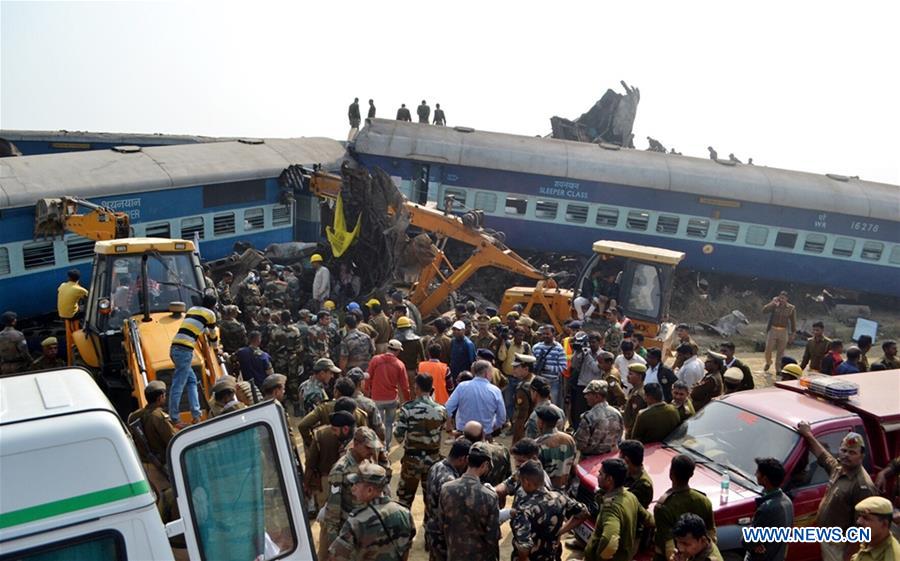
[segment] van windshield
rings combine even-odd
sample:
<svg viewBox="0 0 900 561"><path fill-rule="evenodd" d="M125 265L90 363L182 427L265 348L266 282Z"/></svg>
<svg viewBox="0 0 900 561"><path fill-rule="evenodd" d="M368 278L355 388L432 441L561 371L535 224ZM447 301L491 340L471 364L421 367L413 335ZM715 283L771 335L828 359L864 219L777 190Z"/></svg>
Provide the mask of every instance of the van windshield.
<svg viewBox="0 0 900 561"><path fill-rule="evenodd" d="M171 302L180 301L189 307L200 292L190 253L168 254L152 252L147 254L147 282L150 312L166 312ZM143 283L142 274L143 268L142 255L128 255L124 256L110 256L111 264L108 268L108 278L106 284L109 288L108 296L111 304L109 327L119 328L124 320L134 315L142 313Z"/></svg>
<svg viewBox="0 0 900 561"><path fill-rule="evenodd" d="M713 401L681 425L664 440L664 444L676 448L682 447L715 463L736 471L751 482L755 481L756 464L755 458L763 456L772 457L784 462L799 441L798 433L768 419L722 401Z"/></svg>

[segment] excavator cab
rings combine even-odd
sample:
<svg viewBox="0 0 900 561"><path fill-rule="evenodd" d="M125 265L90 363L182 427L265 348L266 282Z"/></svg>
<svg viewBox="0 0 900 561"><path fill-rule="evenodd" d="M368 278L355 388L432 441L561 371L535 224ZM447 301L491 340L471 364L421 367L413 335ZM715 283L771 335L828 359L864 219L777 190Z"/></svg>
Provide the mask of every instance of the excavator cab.
<svg viewBox="0 0 900 561"><path fill-rule="evenodd" d="M593 306L592 312L599 313L613 301L633 323L636 332L651 340L658 335L661 322L666 321L676 267L685 257L684 253L670 250L615 241L600 240L593 244L593 254L579 275L576 287L574 305Z"/></svg>
<svg viewBox="0 0 900 561"><path fill-rule="evenodd" d="M202 300L205 283L198 255L192 241L149 238L129 238L96 242L92 277L82 325L66 334L68 342L78 360L98 373L98 381L111 397L126 398L124 403L112 398L120 412L133 406L130 397L134 397L140 406L145 405L143 391L149 381L159 379L169 384L175 369L168 355L170 344L181 323L186 309ZM208 388L224 372L217 357L202 337L200 348L195 354L194 369L202 388ZM201 408L206 409L205 391L201 391ZM187 402L183 400L182 411L188 411Z"/></svg>

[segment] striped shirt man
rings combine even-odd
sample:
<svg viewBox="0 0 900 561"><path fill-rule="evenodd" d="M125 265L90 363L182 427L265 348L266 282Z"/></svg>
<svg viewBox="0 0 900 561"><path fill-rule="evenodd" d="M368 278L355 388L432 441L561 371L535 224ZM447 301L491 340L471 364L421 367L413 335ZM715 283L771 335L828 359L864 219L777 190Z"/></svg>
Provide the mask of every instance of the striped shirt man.
<svg viewBox="0 0 900 561"><path fill-rule="evenodd" d="M201 306L193 306L187 311L179 329L172 341L172 345L178 345L193 350L198 339L205 330L208 339L212 345L216 345L218 338L215 312L208 308Z"/></svg>

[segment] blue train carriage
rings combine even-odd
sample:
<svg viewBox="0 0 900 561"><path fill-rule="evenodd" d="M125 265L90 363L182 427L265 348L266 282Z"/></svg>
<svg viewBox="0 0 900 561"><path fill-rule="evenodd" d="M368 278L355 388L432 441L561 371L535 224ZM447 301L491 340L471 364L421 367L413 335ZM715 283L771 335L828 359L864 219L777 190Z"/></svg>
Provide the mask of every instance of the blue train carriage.
<svg viewBox="0 0 900 561"><path fill-rule="evenodd" d="M271 243L318 238L319 204L312 196L286 197L278 183L279 174L290 165L321 163L334 170L345 157L344 145L326 138L302 138L298 139L252 140L144 148L123 146L112 150L7 158L0 160L0 310L14 310L23 318L56 311L56 289L70 268L80 268L83 279L89 279L94 242L71 234L55 240L33 240L35 201L65 195L77 196L130 214L134 236L144 237L199 239L202 258L217 259L231 254L234 242L245 239L260 249Z"/></svg>
<svg viewBox="0 0 900 561"><path fill-rule="evenodd" d="M823 175L628 149L613 146L477 131L465 127L447 128L371 118L350 146L350 151L364 166L377 166L389 173L411 201L442 203L450 195L463 207L483 209L487 226L506 232L508 244L515 249L588 254L596 239L613 239L686 252L685 267L695 270L851 289L900 297L900 187L832 174Z"/></svg>

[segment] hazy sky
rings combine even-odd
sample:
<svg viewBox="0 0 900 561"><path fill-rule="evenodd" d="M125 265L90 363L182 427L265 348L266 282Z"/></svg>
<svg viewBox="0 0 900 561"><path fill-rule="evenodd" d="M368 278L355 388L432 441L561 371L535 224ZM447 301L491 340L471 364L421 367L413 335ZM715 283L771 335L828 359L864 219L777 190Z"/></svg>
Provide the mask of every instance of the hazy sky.
<svg viewBox="0 0 900 561"><path fill-rule="evenodd" d="M353 97L374 98L381 116L393 116L402 101L412 108L422 99L443 104L449 124L531 135L549 133L551 115L576 118L622 79L641 89L635 132L641 149L648 134L684 153L705 157L707 144L760 164L808 171L840 173L900 185L900 5L896 1L876 2L599 2L426 2L411 2L72 3L0 2L2 25L0 88L0 127L12 129L54 129L269 137L282 136L347 136L346 110Z"/></svg>

